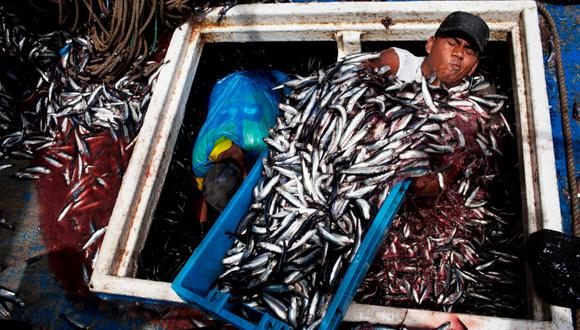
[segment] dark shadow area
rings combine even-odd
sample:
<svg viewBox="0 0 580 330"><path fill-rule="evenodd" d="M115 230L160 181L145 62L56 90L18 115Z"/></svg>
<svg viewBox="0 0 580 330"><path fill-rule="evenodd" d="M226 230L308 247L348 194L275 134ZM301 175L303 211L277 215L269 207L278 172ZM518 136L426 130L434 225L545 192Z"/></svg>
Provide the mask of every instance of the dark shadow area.
<svg viewBox="0 0 580 330"><path fill-rule="evenodd" d="M3 0L0 4L0 9L15 14L18 18L18 22L26 27L30 33L48 33L61 29L58 21L59 19L59 12L57 2L49 1L17 0Z"/></svg>

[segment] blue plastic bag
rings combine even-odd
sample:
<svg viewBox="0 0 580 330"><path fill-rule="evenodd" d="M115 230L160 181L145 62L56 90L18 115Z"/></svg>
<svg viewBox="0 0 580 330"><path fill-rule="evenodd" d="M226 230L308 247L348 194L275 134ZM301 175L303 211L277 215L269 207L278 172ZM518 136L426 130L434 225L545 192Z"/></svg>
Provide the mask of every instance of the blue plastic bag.
<svg viewBox="0 0 580 330"><path fill-rule="evenodd" d="M216 83L210 97L207 118L199 133L195 143L192 158L193 169L196 177L203 177L208 169L206 165L210 162L208 158L216 141L222 137L226 137L242 148L250 155L258 155L267 148L263 140L268 134L268 129L274 126L278 111L278 104L281 91L271 89L289 80L287 75L279 71L242 71L231 74Z"/></svg>

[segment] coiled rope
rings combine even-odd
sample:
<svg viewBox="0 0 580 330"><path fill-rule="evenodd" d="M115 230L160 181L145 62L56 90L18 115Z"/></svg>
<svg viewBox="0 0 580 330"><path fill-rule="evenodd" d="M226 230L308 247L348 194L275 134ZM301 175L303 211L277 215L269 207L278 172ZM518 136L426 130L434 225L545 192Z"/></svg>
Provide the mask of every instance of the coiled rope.
<svg viewBox="0 0 580 330"><path fill-rule="evenodd" d="M156 46L159 23L164 27L173 28L190 17L193 11L189 0L58 0L59 24L63 26L69 24L72 32L86 26L95 55L86 67L84 72L80 73L78 77L86 81L93 80L111 81L117 79L131 68L135 69L141 66L149 54L153 52ZM152 33L153 41L148 43L148 37Z"/></svg>
<svg viewBox="0 0 580 330"><path fill-rule="evenodd" d="M542 14L549 26L553 40L555 55L556 71L560 101L560 107L562 119L562 125L564 136L565 149L567 173L572 217L573 232L576 237L580 237L580 207L578 197L578 189L576 179L574 158L572 142L572 135L568 110L567 90L565 82L565 78L561 55L560 38L553 18L543 3L537 2L538 11ZM580 330L580 309L575 309L576 330Z"/></svg>
<svg viewBox="0 0 580 330"><path fill-rule="evenodd" d="M567 96L567 91L561 53L561 44L559 35L554 20L543 3L537 2L538 9L545 19L550 29L554 44L556 71L559 92L561 116L562 116L562 125L564 137L568 184L570 196L573 230L575 236L580 236L580 203L578 199L578 190L575 172L575 167L572 140L572 135L570 123L569 110Z"/></svg>

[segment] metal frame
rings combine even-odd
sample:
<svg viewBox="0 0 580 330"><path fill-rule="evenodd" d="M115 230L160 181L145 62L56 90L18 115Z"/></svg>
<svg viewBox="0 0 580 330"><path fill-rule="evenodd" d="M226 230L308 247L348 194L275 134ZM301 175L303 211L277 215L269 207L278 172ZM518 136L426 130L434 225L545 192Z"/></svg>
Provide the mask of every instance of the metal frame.
<svg viewBox="0 0 580 330"><path fill-rule="evenodd" d="M479 15L488 22L491 30L491 40L507 40L511 46L512 71L519 149L519 154L526 234L544 228L562 231L552 139L536 5L531 1L429 1L425 2L379 2L266 4L240 5L229 10L224 20L217 24L219 8L184 24L175 31L166 55L167 62L162 70L117 199L90 283L90 289L104 296L118 296L144 300L182 302L167 283L132 278L136 271L136 261L144 245L167 171L199 60L205 43L217 42L294 41L337 41L339 56L359 51L361 41L388 40L426 40L436 29L440 21L449 13L459 9ZM345 320L422 327L435 326L458 317L470 329L572 329L571 310L545 304L538 299L530 285L530 310L533 320L525 320L353 304L346 313ZM395 23L387 29L379 22L388 15Z"/></svg>

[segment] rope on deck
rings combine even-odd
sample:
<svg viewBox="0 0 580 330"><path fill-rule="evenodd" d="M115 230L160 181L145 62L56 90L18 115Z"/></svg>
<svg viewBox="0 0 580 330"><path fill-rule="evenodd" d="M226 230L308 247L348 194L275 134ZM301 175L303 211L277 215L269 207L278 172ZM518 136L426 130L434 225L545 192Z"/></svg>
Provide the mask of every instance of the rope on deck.
<svg viewBox="0 0 580 330"><path fill-rule="evenodd" d="M564 136L565 150L567 171L572 217L573 232L576 237L580 237L580 207L578 197L578 189L576 179L574 158L572 142L572 135L570 123L567 95L568 94L565 82L565 78L562 60L560 44L560 38L553 18L543 3L537 2L538 10L546 20L551 31L554 45L557 80L560 99L560 107L562 119L562 125ZM576 330L580 330L580 309L576 309L575 313L576 319Z"/></svg>
<svg viewBox="0 0 580 330"><path fill-rule="evenodd" d="M58 0L59 22L61 26L72 23L70 30L75 31L83 27L87 28L92 45L97 57L87 65L85 72L80 73L78 77L86 81L94 79L98 80L111 81L117 79L130 69L139 67L153 51L156 47L159 24L164 27L173 28L178 24L189 18L193 11L189 0ZM146 36L152 33L144 33L153 31L153 40L149 42Z"/></svg>
<svg viewBox="0 0 580 330"><path fill-rule="evenodd" d="M560 99L560 107L562 119L562 125L564 137L567 171L571 207L573 230L575 236L580 236L580 203L578 199L578 189L576 180L574 158L572 142L572 135L570 123L569 110L567 96L567 91L561 53L560 38L554 20L544 5L537 1L538 10L544 17L550 28L554 44L555 58L557 79Z"/></svg>

